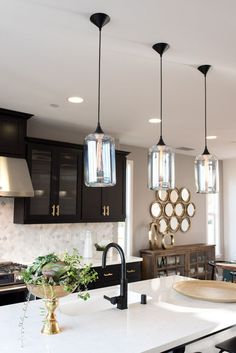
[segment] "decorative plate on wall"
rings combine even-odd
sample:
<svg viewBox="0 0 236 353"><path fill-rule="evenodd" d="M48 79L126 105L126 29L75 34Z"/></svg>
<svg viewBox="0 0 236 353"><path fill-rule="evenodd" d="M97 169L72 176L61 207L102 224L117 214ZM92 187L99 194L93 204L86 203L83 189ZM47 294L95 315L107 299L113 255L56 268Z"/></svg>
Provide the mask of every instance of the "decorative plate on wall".
<svg viewBox="0 0 236 353"><path fill-rule="evenodd" d="M171 201L173 205L174 204L178 201L179 195L179 191L176 187L175 189L170 190L169 195L170 203Z"/></svg>
<svg viewBox="0 0 236 353"><path fill-rule="evenodd" d="M190 200L191 195L190 192L187 188L184 187L180 189L180 198L183 202L188 203Z"/></svg>
<svg viewBox="0 0 236 353"><path fill-rule="evenodd" d="M159 232L161 233L165 233L167 231L168 227L168 221L165 217L161 217L158 222L159 224Z"/></svg>
<svg viewBox="0 0 236 353"><path fill-rule="evenodd" d="M169 196L169 194L167 190L159 190L156 192L156 196L157 200L159 200L161 202L166 202L168 200Z"/></svg>
<svg viewBox="0 0 236 353"><path fill-rule="evenodd" d="M172 203L170 202L168 202L165 204L164 211L166 217L170 217L172 216L174 212L174 208Z"/></svg>
<svg viewBox="0 0 236 353"><path fill-rule="evenodd" d="M170 219L169 226L170 224L170 230L173 232L177 232L179 229L179 225L180 227L178 219L176 216L172 216Z"/></svg>
<svg viewBox="0 0 236 353"><path fill-rule="evenodd" d="M180 224L180 230L183 232L187 232L189 230L190 226L190 219L188 217L184 217L186 218L183 218Z"/></svg>
<svg viewBox="0 0 236 353"><path fill-rule="evenodd" d="M176 203L174 210L175 211L175 215L180 218L181 216L182 218L185 212L185 208L183 203L181 202L177 202L179 203Z"/></svg>
<svg viewBox="0 0 236 353"><path fill-rule="evenodd" d="M195 206L192 202L188 204L186 208L186 212L189 217L193 217L195 214L196 210Z"/></svg>
<svg viewBox="0 0 236 353"><path fill-rule="evenodd" d="M150 207L150 212L153 218L159 218L162 214L162 206L160 202L156 201L152 203Z"/></svg>

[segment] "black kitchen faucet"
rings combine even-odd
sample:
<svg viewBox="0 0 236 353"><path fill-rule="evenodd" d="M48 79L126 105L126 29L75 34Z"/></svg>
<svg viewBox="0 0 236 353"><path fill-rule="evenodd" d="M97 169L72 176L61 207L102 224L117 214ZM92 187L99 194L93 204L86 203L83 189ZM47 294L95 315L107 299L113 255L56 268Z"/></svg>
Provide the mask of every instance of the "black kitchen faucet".
<svg viewBox="0 0 236 353"><path fill-rule="evenodd" d="M128 308L127 301L128 297L127 292L128 287L127 283L126 272L126 263L124 254L123 250L118 244L114 243L109 243L104 250L102 260L102 269L106 268L106 259L108 250L113 247L119 252L121 259L121 275L120 290L120 294L119 296L111 297L111 298L105 295L104 294L104 298L110 301L113 305L117 304L117 308L122 310Z"/></svg>

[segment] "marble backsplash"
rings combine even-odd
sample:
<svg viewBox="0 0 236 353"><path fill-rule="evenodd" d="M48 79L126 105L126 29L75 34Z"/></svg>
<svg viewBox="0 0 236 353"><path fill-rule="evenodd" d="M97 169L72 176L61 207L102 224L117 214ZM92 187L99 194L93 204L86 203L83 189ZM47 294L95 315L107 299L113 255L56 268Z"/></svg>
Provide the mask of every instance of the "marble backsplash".
<svg viewBox="0 0 236 353"><path fill-rule="evenodd" d="M118 223L84 223L62 224L51 224L29 225L14 224L13 220L14 198L0 198L0 260L14 261L21 263L31 262L35 257L52 252L60 253L66 250L70 251L74 248L78 249L81 255L83 255L85 243L85 239L87 235L87 231L91 231L92 243L93 244L102 240L117 241L118 233ZM95 247L93 245L92 247L93 257L96 253Z"/></svg>

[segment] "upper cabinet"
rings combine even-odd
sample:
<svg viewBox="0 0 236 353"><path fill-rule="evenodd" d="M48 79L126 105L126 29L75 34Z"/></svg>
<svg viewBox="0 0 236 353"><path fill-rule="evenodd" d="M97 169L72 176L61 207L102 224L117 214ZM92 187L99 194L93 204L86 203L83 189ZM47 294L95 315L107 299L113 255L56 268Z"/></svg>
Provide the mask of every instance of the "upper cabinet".
<svg viewBox="0 0 236 353"><path fill-rule="evenodd" d="M25 143L24 139L26 135L27 124L27 120L32 117L32 114L23 113L6 109L0 108L0 155L10 157L20 157L25 158Z"/></svg>
<svg viewBox="0 0 236 353"><path fill-rule="evenodd" d="M89 222L120 221L125 221L125 199L126 177L126 152L116 151L117 177L117 183L115 187L99 188L89 188L84 185L83 178L83 146L38 139L27 138L27 158L35 195L33 198L16 198L14 209L14 222L30 224L39 223L66 223Z"/></svg>
<svg viewBox="0 0 236 353"><path fill-rule="evenodd" d="M75 222L80 219L81 211L81 200L80 195L82 172L82 150L67 144L59 144L48 141L37 141L34 139L28 139L27 158L35 195L34 197L26 199L15 199L14 223L60 223Z"/></svg>
<svg viewBox="0 0 236 353"><path fill-rule="evenodd" d="M82 190L82 220L85 222L103 222L120 221L124 221L126 216L126 158L127 152L116 151L116 174L117 182L115 186L111 187L98 188L94 188L88 187L83 183Z"/></svg>

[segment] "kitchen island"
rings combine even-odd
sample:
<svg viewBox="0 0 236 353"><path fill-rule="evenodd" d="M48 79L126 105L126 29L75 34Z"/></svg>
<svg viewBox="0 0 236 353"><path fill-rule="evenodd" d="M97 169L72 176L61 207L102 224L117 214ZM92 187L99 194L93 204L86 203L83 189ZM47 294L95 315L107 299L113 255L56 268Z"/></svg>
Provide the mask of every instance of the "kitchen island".
<svg viewBox="0 0 236 353"><path fill-rule="evenodd" d="M23 313L23 303L0 307L0 327L1 353L15 353L19 352L26 353L57 353L74 352L97 353L138 353L142 352L155 353L163 352L220 331L236 325L236 303L216 303L189 298L176 292L172 287L176 281L189 280L188 278L179 276L171 276L157 279L142 281L129 284L129 308L125 310L119 310L103 299L103 295L112 296L119 293L119 286L98 289L90 291L91 297L86 303L77 298L76 293L60 299L60 303L57 312L57 318L63 333L51 336L45 336L40 333L43 319L40 315L40 308L44 305L41 300L30 302L27 311L27 317L24 324L23 348L21 348L20 338L19 319ZM147 296L147 305L140 304L140 296L144 292Z"/></svg>

